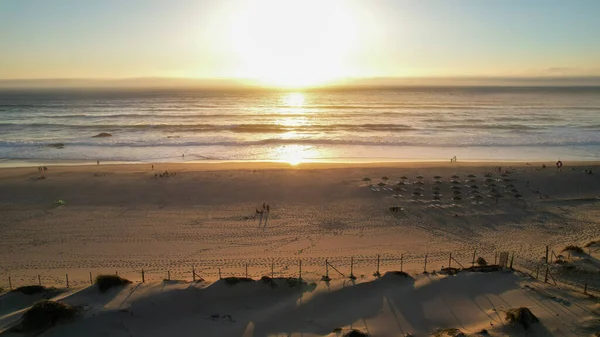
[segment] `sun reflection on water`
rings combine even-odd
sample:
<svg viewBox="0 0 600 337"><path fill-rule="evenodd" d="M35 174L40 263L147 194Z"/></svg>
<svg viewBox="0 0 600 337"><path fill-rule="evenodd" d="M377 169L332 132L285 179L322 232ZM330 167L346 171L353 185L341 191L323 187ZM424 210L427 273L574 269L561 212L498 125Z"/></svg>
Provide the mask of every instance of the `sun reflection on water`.
<svg viewBox="0 0 600 337"><path fill-rule="evenodd" d="M273 158L280 162L288 163L293 166L297 165L301 163L310 162L312 157L313 158L317 157L318 151L311 146L295 144L285 145L273 149Z"/></svg>
<svg viewBox="0 0 600 337"><path fill-rule="evenodd" d="M300 107L304 106L305 100L305 95L301 93L296 92L292 93L289 93L284 96L283 96L282 100L284 105L292 107Z"/></svg>

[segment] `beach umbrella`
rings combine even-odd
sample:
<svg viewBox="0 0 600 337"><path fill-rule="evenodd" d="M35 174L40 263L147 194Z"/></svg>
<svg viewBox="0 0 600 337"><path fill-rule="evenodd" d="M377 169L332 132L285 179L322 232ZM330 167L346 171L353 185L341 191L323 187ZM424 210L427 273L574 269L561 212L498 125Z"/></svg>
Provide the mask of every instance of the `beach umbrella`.
<svg viewBox="0 0 600 337"><path fill-rule="evenodd" d="M456 175L452 175L451 178L456 179L458 179L460 177Z"/></svg>
<svg viewBox="0 0 600 337"><path fill-rule="evenodd" d="M455 184L461 184L461 182L454 180L450 183Z"/></svg>
<svg viewBox="0 0 600 337"><path fill-rule="evenodd" d="M412 193L414 194L412 195L417 196L421 196L422 194L420 192L416 191Z"/></svg>
<svg viewBox="0 0 600 337"><path fill-rule="evenodd" d="M442 178L442 177L438 175L437 175L433 177L435 178L433 179L437 179L435 180L440 179Z"/></svg>
<svg viewBox="0 0 600 337"><path fill-rule="evenodd" d="M518 193L520 192L516 189L511 189L511 192L514 193Z"/></svg>
<svg viewBox="0 0 600 337"><path fill-rule="evenodd" d="M433 200L441 200L440 196L437 196L437 195L433 197Z"/></svg>
<svg viewBox="0 0 600 337"><path fill-rule="evenodd" d="M483 198L481 195L474 195L473 197L474 199L478 199L479 200Z"/></svg>
<svg viewBox="0 0 600 337"><path fill-rule="evenodd" d="M436 179L435 184L442 184L442 181L438 180L437 181Z"/></svg>
<svg viewBox="0 0 600 337"><path fill-rule="evenodd" d="M472 174L470 174L466 177L471 178L476 178L476 176Z"/></svg>
<svg viewBox="0 0 600 337"><path fill-rule="evenodd" d="M505 186L509 188L513 188L516 187L512 184L509 184Z"/></svg>
<svg viewBox="0 0 600 337"><path fill-rule="evenodd" d="M485 179L485 182L489 183L494 181L494 180L490 178L486 178L488 179Z"/></svg>
<svg viewBox="0 0 600 337"><path fill-rule="evenodd" d="M422 185L424 185L424 182L423 182L419 180L420 181L416 181L415 184Z"/></svg>
<svg viewBox="0 0 600 337"><path fill-rule="evenodd" d="M479 191L477 190L470 190L469 193L472 194L479 194Z"/></svg>
<svg viewBox="0 0 600 337"><path fill-rule="evenodd" d="M456 190L452 192L454 193L453 194L457 195L462 194L462 192L457 190Z"/></svg>
<svg viewBox="0 0 600 337"><path fill-rule="evenodd" d="M424 179L424 177L420 175L415 178L418 179L421 180L419 179Z"/></svg>
<svg viewBox="0 0 600 337"><path fill-rule="evenodd" d="M514 197L518 199L522 198L522 195L520 194L515 194Z"/></svg>
<svg viewBox="0 0 600 337"><path fill-rule="evenodd" d="M441 190L439 189L441 188L436 186L431 189L438 191Z"/></svg>
<svg viewBox="0 0 600 337"><path fill-rule="evenodd" d="M492 183L490 184L488 185L492 187L498 186L494 183Z"/></svg>
<svg viewBox="0 0 600 337"><path fill-rule="evenodd" d="M385 186L386 184L382 182L378 183L378 186Z"/></svg>
<svg viewBox="0 0 600 337"><path fill-rule="evenodd" d="M509 178L505 178L501 180L505 181L503 182L508 182L512 180Z"/></svg>
<svg viewBox="0 0 600 337"><path fill-rule="evenodd" d="M452 198L453 200L458 201L463 199L459 196L456 196Z"/></svg>
<svg viewBox="0 0 600 337"><path fill-rule="evenodd" d="M470 179L466 182L470 182L475 183L476 181L476 179Z"/></svg>
<svg viewBox="0 0 600 337"><path fill-rule="evenodd" d="M438 191L434 191L433 194L436 195L440 195L442 194Z"/></svg>
<svg viewBox="0 0 600 337"><path fill-rule="evenodd" d="M415 190L418 191L424 191L424 188L420 187L416 187Z"/></svg>
<svg viewBox="0 0 600 337"><path fill-rule="evenodd" d="M372 178L366 177L361 180L364 181L366 183L367 183L372 180L370 179Z"/></svg>
<svg viewBox="0 0 600 337"><path fill-rule="evenodd" d="M506 173L501 174L502 177L506 177L509 175Z"/></svg>
<svg viewBox="0 0 600 337"><path fill-rule="evenodd" d="M394 188L394 191L402 191L403 189L399 187Z"/></svg>
<svg viewBox="0 0 600 337"><path fill-rule="evenodd" d="M491 191L489 192L496 193L499 191L497 189L493 188L489 190Z"/></svg>
<svg viewBox="0 0 600 337"><path fill-rule="evenodd" d="M479 188L478 185L472 185L469 187L474 188Z"/></svg>
<svg viewBox="0 0 600 337"><path fill-rule="evenodd" d="M452 186L451 188L455 190L459 190L462 188L459 186Z"/></svg>
<svg viewBox="0 0 600 337"><path fill-rule="evenodd" d="M386 176L383 176L381 179L385 181L389 180L390 179Z"/></svg>
<svg viewBox="0 0 600 337"><path fill-rule="evenodd" d="M398 181L397 185L405 185L407 184L403 181L399 182Z"/></svg>
<svg viewBox="0 0 600 337"><path fill-rule="evenodd" d="M405 176L403 176L401 177L399 178L403 180L409 179Z"/></svg>
<svg viewBox="0 0 600 337"><path fill-rule="evenodd" d="M490 173L486 173L484 176L484 177L489 178L491 178L493 175Z"/></svg>

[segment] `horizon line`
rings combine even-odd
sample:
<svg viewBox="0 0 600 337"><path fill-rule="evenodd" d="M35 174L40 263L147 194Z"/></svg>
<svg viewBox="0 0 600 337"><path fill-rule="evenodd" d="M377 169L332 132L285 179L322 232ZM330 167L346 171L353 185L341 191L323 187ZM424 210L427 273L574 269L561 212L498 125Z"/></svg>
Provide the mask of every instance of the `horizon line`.
<svg viewBox="0 0 600 337"><path fill-rule="evenodd" d="M0 79L0 89L53 89L79 89L138 88L209 88L222 89L226 88L253 89L312 89L345 88L407 87L416 86L432 87L465 86L554 86L558 87L563 86L571 87L576 86L589 87L600 86L600 75L592 75L588 76L427 76L395 77L349 77L314 85L294 87L281 87L263 84L256 80L244 78L206 78L150 76L146 77L104 78L12 78Z"/></svg>

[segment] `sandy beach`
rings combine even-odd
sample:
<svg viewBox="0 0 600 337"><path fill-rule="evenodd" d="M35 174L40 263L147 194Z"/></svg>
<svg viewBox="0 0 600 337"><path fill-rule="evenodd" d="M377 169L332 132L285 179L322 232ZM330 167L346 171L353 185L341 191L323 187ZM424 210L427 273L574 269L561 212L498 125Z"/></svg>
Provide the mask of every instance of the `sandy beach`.
<svg viewBox="0 0 600 337"><path fill-rule="evenodd" d="M317 283L326 272L325 259L336 269L328 268L335 288L344 288L351 266L360 284L373 282L379 254L381 272L402 269L412 275L423 273L426 254L429 271L460 264L470 266L475 255L493 263L501 252L514 253L516 268L533 273L548 245L553 259L559 254L579 271L572 275L556 275L574 288L588 281L590 291L600 288L598 249L593 245L585 249L585 258L562 251L566 245L582 246L600 236L600 165L590 162L566 163L559 172L552 162L540 163L415 162L411 163L315 164L291 165L280 163L164 164L149 164L73 166L49 166L47 171L40 172L35 168L0 168L0 276L0 287L5 288L38 283L38 274L43 285L66 287L65 273L69 275L71 289L89 286L89 274L116 273L140 283L142 268L146 283L155 284L167 278L192 281L192 269L209 284L226 276L265 276L298 277L302 261L302 279ZM325 331L287 327L277 331L258 329L254 336L265 336L284 331L287 336L325 336ZM215 330L202 336L249 336L247 322L231 329ZM408 328L419 335L442 324L433 315L428 322ZM584 336L575 328L578 323L565 318L561 335ZM497 294L513 291L522 280L519 276L504 275L501 281L512 284ZM488 321L474 318L464 325L471 331ZM351 326L359 317L340 319L340 328ZM387 336L388 322L373 336ZM177 292L189 285L170 285L169 291ZM415 282L437 282L437 277L423 279L422 274ZM9 315L0 320L5 326L16 317ZM552 317L542 320L547 328L552 324ZM162 336L143 332L134 336ZM146 293L158 286L144 285ZM260 214L264 202L271 208ZM583 304L589 314L594 309Z"/></svg>

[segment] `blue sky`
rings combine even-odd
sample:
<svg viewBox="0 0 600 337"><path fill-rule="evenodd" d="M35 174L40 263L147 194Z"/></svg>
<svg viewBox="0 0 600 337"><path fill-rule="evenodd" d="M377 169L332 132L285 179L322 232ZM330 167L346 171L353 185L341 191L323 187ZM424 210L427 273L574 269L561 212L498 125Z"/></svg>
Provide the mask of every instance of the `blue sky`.
<svg viewBox="0 0 600 337"><path fill-rule="evenodd" d="M473 76L559 76L600 75L600 0L559 1L555 0L499 1L469 0L425 0L413 1L391 0L344 0L300 1L272 0L170 1L112 0L94 1L72 0L2 0L0 4L0 78L119 78L142 77L255 78L308 80L331 70L330 77ZM295 72L285 69L301 69Z"/></svg>

